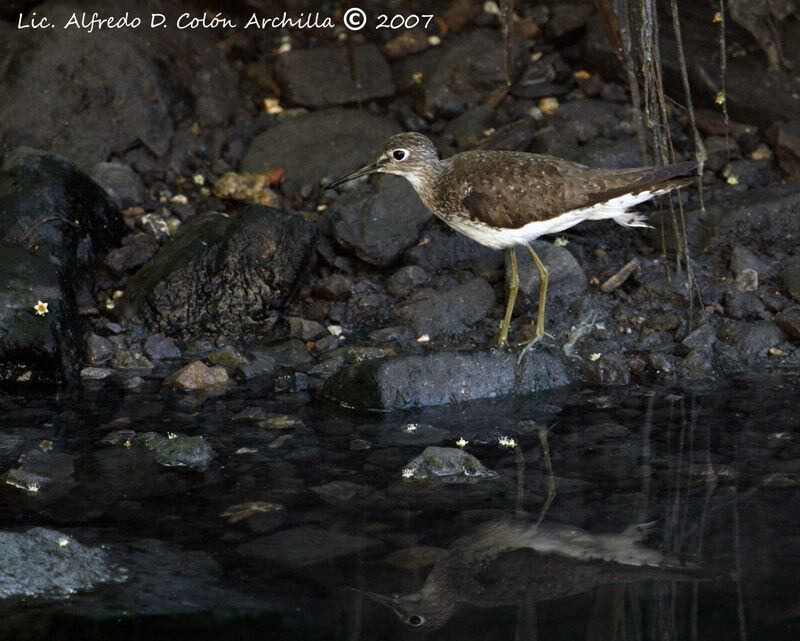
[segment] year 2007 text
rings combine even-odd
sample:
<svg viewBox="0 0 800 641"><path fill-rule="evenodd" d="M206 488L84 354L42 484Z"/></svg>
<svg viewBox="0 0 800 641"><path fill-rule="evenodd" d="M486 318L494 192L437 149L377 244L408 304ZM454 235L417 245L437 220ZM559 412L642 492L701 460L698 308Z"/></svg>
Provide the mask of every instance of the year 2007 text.
<svg viewBox="0 0 800 641"><path fill-rule="evenodd" d="M421 22L426 30L434 16L433 14L421 14L423 15L412 14L405 16L397 14L391 16L384 14L379 14L376 29L385 28L396 29L405 28L409 29L418 26Z"/></svg>

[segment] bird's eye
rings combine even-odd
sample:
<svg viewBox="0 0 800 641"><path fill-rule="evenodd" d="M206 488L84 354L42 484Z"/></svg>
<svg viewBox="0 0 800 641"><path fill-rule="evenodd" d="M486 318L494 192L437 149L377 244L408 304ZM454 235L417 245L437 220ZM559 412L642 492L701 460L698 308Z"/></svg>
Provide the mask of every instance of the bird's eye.
<svg viewBox="0 0 800 641"><path fill-rule="evenodd" d="M421 615L415 614L411 614L407 619L408 624L412 626L417 627L425 623L425 619Z"/></svg>
<svg viewBox="0 0 800 641"><path fill-rule="evenodd" d="M405 159L407 155L407 151L403 149L397 149L392 152L392 156L395 160L400 161L404 160Z"/></svg>

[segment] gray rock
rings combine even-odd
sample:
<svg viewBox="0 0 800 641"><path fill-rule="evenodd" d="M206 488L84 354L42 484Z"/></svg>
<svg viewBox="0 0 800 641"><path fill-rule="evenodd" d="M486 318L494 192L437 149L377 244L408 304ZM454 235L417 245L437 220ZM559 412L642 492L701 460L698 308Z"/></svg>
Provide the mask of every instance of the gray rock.
<svg viewBox="0 0 800 641"><path fill-rule="evenodd" d="M329 276L318 279L315 283L312 291L316 295L328 300L339 301L343 302L349 300L353 294L354 285L351 279L342 274L336 273Z"/></svg>
<svg viewBox="0 0 800 641"><path fill-rule="evenodd" d="M0 531L0 558L4 559L0 567L0 599L12 597L49 597L64 598L76 592L92 589L103 583L126 581L127 577L125 569L114 567L109 561L107 552L98 547L86 547L70 536L54 530L37 527L24 532Z"/></svg>
<svg viewBox="0 0 800 641"><path fill-rule="evenodd" d="M101 186L105 189L120 209L126 209L135 205L141 205L145 197L144 183L139 175L127 165L115 162L102 162L92 165L86 173Z"/></svg>
<svg viewBox="0 0 800 641"><path fill-rule="evenodd" d="M238 77L223 51L216 45L210 30L200 29L172 30L171 37L164 37L155 28L95 30L89 38L83 29L16 29L6 37L0 59L0 94L6 97L0 105L0 149L25 144L67 155L80 166L107 160L113 154L144 147L151 156L163 157L168 151L174 129L173 113L185 114L190 104L193 118L203 127L221 125L234 111ZM79 3L53 1L39 4L38 11L55 25L64 26L75 11L79 17L85 8ZM115 5L116 16L129 11L132 17L148 10L141 3L125 2ZM152 9L167 14L167 24L174 24L182 8L153 4ZM43 99L40 87L50 87L47 98ZM19 83L17 78L28 78L29 82Z"/></svg>
<svg viewBox="0 0 800 641"><path fill-rule="evenodd" d="M90 299L97 256L120 238L124 227L118 210L100 187L63 157L21 147L6 155L0 169L0 283L0 328L0 379L14 380L23 375L31 381L56 381L75 377L84 351L83 338L86 329L73 301ZM40 315L33 310L39 301L47 304L47 311Z"/></svg>
<svg viewBox="0 0 800 641"><path fill-rule="evenodd" d="M288 118L271 127L253 139L243 159L241 168L244 172L261 173L271 168L285 168L284 194L292 194L305 184L316 186L324 179L335 179L376 159L387 137L400 132L400 128L390 121L372 115L364 111L334 108Z"/></svg>
<svg viewBox="0 0 800 641"><path fill-rule="evenodd" d="M144 350L149 357L157 360L164 359L173 359L181 357L181 351L173 340L159 333L151 336L145 341Z"/></svg>
<svg viewBox="0 0 800 641"><path fill-rule="evenodd" d="M248 362L248 359L240 352L230 345L226 345L212 352L207 355L207 360L213 364L233 369Z"/></svg>
<svg viewBox="0 0 800 641"><path fill-rule="evenodd" d="M723 171L723 175L727 178L735 177L738 185L746 185L751 188L755 188L762 187L772 182L776 182L782 179L782 175L777 168L773 166L773 161L769 159L756 160L749 158L745 158L729 162Z"/></svg>
<svg viewBox="0 0 800 641"><path fill-rule="evenodd" d="M116 352L113 356L111 362L112 367L119 369L152 369L152 362L142 354L132 349L124 349Z"/></svg>
<svg viewBox="0 0 800 641"><path fill-rule="evenodd" d="M681 378L691 380L706 380L714 377L715 371L710 349L698 348L689 352L681 362L678 367L678 373Z"/></svg>
<svg viewBox="0 0 800 641"><path fill-rule="evenodd" d="M289 318L290 337L297 338L307 341L314 341L329 335L325 327L316 321L306 319L299 317L293 317Z"/></svg>
<svg viewBox="0 0 800 641"><path fill-rule="evenodd" d="M402 298L410 294L430 281L430 275L422 268L416 265L408 265L397 270L389 279L387 283L387 289L389 293L398 298Z"/></svg>
<svg viewBox="0 0 800 641"><path fill-rule="evenodd" d="M782 280L790 296L800 302L800 256L796 256L785 261L782 266L780 274Z"/></svg>
<svg viewBox="0 0 800 641"><path fill-rule="evenodd" d="M432 73L423 76L426 109L434 113L450 118L461 113L468 106L482 102L489 93L505 83L505 61L502 40L494 33L484 30L476 30L461 37L447 48Z"/></svg>
<svg viewBox="0 0 800 641"><path fill-rule="evenodd" d="M276 368L276 361L272 358L264 357L266 358L257 358L250 362L243 364L236 368L235 375L242 379L248 380L257 376L262 376L272 374Z"/></svg>
<svg viewBox="0 0 800 641"><path fill-rule="evenodd" d="M726 312L730 317L739 320L748 320L769 319L770 315L766 310L760 299L752 292L732 290L727 292L724 297L724 304Z"/></svg>
<svg viewBox="0 0 800 641"><path fill-rule="evenodd" d="M121 247L113 249L107 253L102 262L118 274L123 274L148 262L158 250L160 246L158 242L152 235L142 232L130 236L130 240Z"/></svg>
<svg viewBox="0 0 800 641"><path fill-rule="evenodd" d="M499 268L503 265L504 253L484 246L459 233L444 227L443 224L427 230L422 238L426 241L413 247L406 252L404 258L405 262L419 266L431 272L436 272L448 269L461 268L480 263Z"/></svg>
<svg viewBox="0 0 800 641"><path fill-rule="evenodd" d="M389 67L379 50L372 43L353 46L353 58L351 62L347 45L293 50L278 57L275 63L276 77L287 99L291 103L308 107L320 108L390 96L396 91Z"/></svg>
<svg viewBox="0 0 800 641"><path fill-rule="evenodd" d="M432 480L447 483L472 483L484 480L498 478L498 474L487 468L474 456L459 448L451 448L432 446L428 446L421 454L410 461L403 470L403 477L416 480Z"/></svg>
<svg viewBox="0 0 800 641"><path fill-rule="evenodd" d="M699 229L695 232L690 231L689 236L691 241L693 236L699 250L706 251L714 247L725 247L738 244L742 244L765 253L772 253L775 249L785 244L795 231L792 213L800 209L800 182L791 182L782 184L752 189L732 196L724 201L707 205L705 217L701 217L701 212L695 211L687 213L690 228L694 226L693 221L699 221Z"/></svg>
<svg viewBox="0 0 800 641"><path fill-rule="evenodd" d="M774 321L794 342L800 343L800 307L794 307L789 309L784 310L775 316Z"/></svg>
<svg viewBox="0 0 800 641"><path fill-rule="evenodd" d="M402 356L371 360L344 368L326 380L321 396L337 403L360 410L379 409L396 409L443 404L532 392L567 385L572 378L560 356L552 351L533 350L519 363L517 354L503 350L476 352L452 352L436 353L419 356Z"/></svg>
<svg viewBox="0 0 800 641"><path fill-rule="evenodd" d="M272 358L276 364L283 367L292 368L301 367L313 362L314 358L307 348L304 342L298 339L290 339L273 344L257 348L259 349L251 348L251 352L259 358Z"/></svg>
<svg viewBox="0 0 800 641"><path fill-rule="evenodd" d="M588 280L581 267L571 252L562 247L557 247L551 242L538 240L530 244L548 270L548 301L552 301L556 298L570 300L582 294L588 286ZM539 272L527 251L523 248L517 246L514 250L516 254L520 284L515 309L519 314L528 308L538 305L540 282ZM506 283L510 278L510 264L507 260L506 271Z"/></svg>
<svg viewBox="0 0 800 641"><path fill-rule="evenodd" d="M364 200L361 190L351 190L347 196L339 199L332 205L330 223L333 236L341 246L353 252L362 260L375 266L386 266L396 262L402 252L416 244L423 228L432 215L422 203L409 183L401 177L389 176L381 180L376 194Z"/></svg>
<svg viewBox="0 0 800 641"><path fill-rule="evenodd" d="M393 318L398 322L410 325L417 335L427 334L433 337L456 335L467 331L491 311L495 302L494 290L484 278L475 278L444 292L433 292L428 297L396 307L393 311Z"/></svg>
<svg viewBox="0 0 800 641"><path fill-rule="evenodd" d="M680 343L691 350L696 349L709 349L716 342L717 336L717 332L715 328L707 323L699 327L686 336Z"/></svg>
<svg viewBox="0 0 800 641"><path fill-rule="evenodd" d="M717 333L719 339L731 345L743 356L758 356L763 357L767 355L769 349L785 340L782 330L773 322L764 320L752 323L741 321L733 321L722 326Z"/></svg>
<svg viewBox="0 0 800 641"><path fill-rule="evenodd" d="M85 358L87 363L91 365L96 365L108 359L114 352L114 344L106 338L91 333L87 336L85 348Z"/></svg>
<svg viewBox="0 0 800 641"><path fill-rule="evenodd" d="M382 544L376 540L347 534L331 530L303 526L277 532L269 536L263 537L241 545L236 549L239 555L246 558L252 558L279 564L293 568L300 568L352 555L373 553L381 549Z"/></svg>
<svg viewBox="0 0 800 641"><path fill-rule="evenodd" d="M212 214L194 217L182 225L172 241L161 249L156 256L131 279L120 306L121 315L128 320L139 319L152 329L173 335L194 336L224 334L231 337L249 340L269 332L276 319L275 311L284 305L295 288L297 280L312 256L317 234L317 227L302 217L259 205L250 205L231 218Z"/></svg>
<svg viewBox="0 0 800 641"><path fill-rule="evenodd" d="M153 453L156 462L164 467L173 468L185 468L199 470L204 470L215 455L214 451L202 436L189 436L181 434L170 434L166 437L158 433L149 432L135 436L134 442L143 444L146 449Z"/></svg>
<svg viewBox="0 0 800 641"><path fill-rule="evenodd" d="M216 389L218 386L227 384L229 380L227 372L224 367L209 367L200 361L194 361L165 378L162 384L166 387L186 392L198 390Z"/></svg>
<svg viewBox="0 0 800 641"><path fill-rule="evenodd" d="M595 385L606 384L625 385L630 382L631 372L631 368L625 360L623 356L615 353L604 353L597 359L593 361L589 359L584 360L581 367L581 377L584 382Z"/></svg>
<svg viewBox="0 0 800 641"><path fill-rule="evenodd" d="M86 367L80 370L80 377L85 380L102 380L111 376L115 373L114 369L103 367Z"/></svg>

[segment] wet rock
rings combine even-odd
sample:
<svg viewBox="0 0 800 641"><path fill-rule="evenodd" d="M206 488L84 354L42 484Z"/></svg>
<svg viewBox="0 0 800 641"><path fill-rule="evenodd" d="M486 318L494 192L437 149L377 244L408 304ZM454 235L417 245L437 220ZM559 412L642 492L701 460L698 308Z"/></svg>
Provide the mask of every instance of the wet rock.
<svg viewBox="0 0 800 641"><path fill-rule="evenodd" d="M788 259L783 264L780 273L781 278L790 296L800 302L800 256Z"/></svg>
<svg viewBox="0 0 800 641"><path fill-rule="evenodd" d="M6 148L20 144L27 144L67 155L80 166L107 160L112 154L145 147L150 155L162 157L167 153L174 129L173 111L183 112L187 103L193 105L192 117L203 127L220 125L234 112L237 76L223 51L215 45L210 31L202 29L171 30L169 37L163 37L158 29L99 30L86 37L85 29L27 29L10 32L0 59L1 76L0 93L7 97L0 106L0 146ZM79 3L48 2L38 6L39 16L46 15L53 25L66 25L74 11L79 17L85 8ZM126 2L114 5L117 17L128 10L132 16L148 14L151 10L166 13L168 24L174 24L182 9L155 3ZM51 87L46 102L37 87Z"/></svg>
<svg viewBox="0 0 800 641"><path fill-rule="evenodd" d="M734 180L737 185L745 185L751 188L762 187L772 182L778 181L782 179L782 175L773 165L772 161L769 159L756 160L751 158L746 158L738 160L732 161L725 166L722 172L723 177L730 181Z"/></svg>
<svg viewBox="0 0 800 641"><path fill-rule="evenodd" d="M84 350L84 324L78 314L76 299L86 300L90 295L97 256L122 235L123 225L119 211L98 185L63 158L26 148L19 148L5 156L0 172L0 279L4 284L0 296L0 324L4 329L0 338L0 377L12 381L23 375L31 380L55 381L74 377ZM37 313L34 308L40 300L47 305Z"/></svg>
<svg viewBox="0 0 800 641"><path fill-rule="evenodd" d="M548 300L552 301L558 298L571 299L583 293L588 286L588 280L579 264L571 252L564 248L555 246L552 242L534 241L531 245L548 270ZM514 250L517 260L519 280L518 300L514 310L521 312L527 307L538 305L540 282L539 272L527 251L517 246ZM510 278L510 262L506 267L506 283Z"/></svg>
<svg viewBox="0 0 800 641"><path fill-rule="evenodd" d="M724 304L726 312L730 317L739 320L746 320L769 319L770 315L766 310L760 299L753 292L739 291L733 290L726 293L724 297Z"/></svg>
<svg viewBox="0 0 800 641"><path fill-rule="evenodd" d="M582 380L590 384L609 384L624 385L630 383L631 369L623 356L613 353L605 353L595 360L588 359L583 362L581 368L581 376Z"/></svg>
<svg viewBox="0 0 800 641"><path fill-rule="evenodd" d="M396 262L402 252L417 243L423 227L432 215L416 195L410 184L404 178L389 176L381 181L376 194L364 200L361 195L361 190L351 190L346 197L337 200L332 207L330 223L333 236L341 246L355 253L362 260L375 266L386 266Z"/></svg>
<svg viewBox="0 0 800 641"><path fill-rule="evenodd" d="M157 240L150 234L140 232L132 236L120 247L112 250L103 258L103 264L118 274L123 274L148 262L158 250L160 246Z"/></svg>
<svg viewBox="0 0 800 641"><path fill-rule="evenodd" d="M394 308L393 315L395 320L409 325L418 335L427 334L433 337L456 335L467 331L490 312L495 302L494 290L484 278L476 278L443 292L432 292L428 297Z"/></svg>
<svg viewBox="0 0 800 641"><path fill-rule="evenodd" d="M305 184L317 187L324 178L331 179L338 178L377 158L387 137L400 132L399 127L391 122L363 111L333 108L285 119L281 121L253 139L243 159L241 170L258 174L272 168L285 168L284 193L289 195L297 191Z"/></svg>
<svg viewBox="0 0 800 641"><path fill-rule="evenodd" d="M410 294L430 281L430 275L422 268L416 265L408 265L397 270L389 279L387 283L387 291L394 296L398 298L402 298Z"/></svg>
<svg viewBox="0 0 800 641"><path fill-rule="evenodd" d="M299 216L252 204L230 218L212 214L195 216L181 226L173 241L163 247L154 258L131 279L120 307L122 316L130 320L140 319L153 329L172 335L194 336L208 334L251 339L268 332L275 320L274 310L285 304L312 255L317 233L316 226Z"/></svg>
<svg viewBox="0 0 800 641"><path fill-rule="evenodd" d="M291 103L308 107L320 108L369 100L393 95L395 89L389 67L379 50L372 43L353 46L352 60L347 46L338 46L292 50L278 57L275 63L276 77L287 99Z"/></svg>
<svg viewBox="0 0 800 641"><path fill-rule="evenodd" d="M252 532L259 534L267 534L283 526L288 517L288 512L282 504L257 502L249 515L244 522L245 526Z"/></svg>
<svg viewBox="0 0 800 641"><path fill-rule="evenodd" d="M87 363L91 365L96 365L108 359L113 353L115 349L113 343L106 338L91 333L87 336L85 350L85 358Z"/></svg>
<svg viewBox="0 0 800 641"><path fill-rule="evenodd" d="M505 83L505 66L502 40L494 33L483 30L476 30L462 37L445 51L432 73L423 77L426 108L432 113L451 118L463 112L466 106L483 102L489 93Z"/></svg>
<svg viewBox="0 0 800 641"><path fill-rule="evenodd" d="M350 299L353 294L354 285L351 279L342 274L335 273L330 276L324 277L316 281L312 292L316 295L329 300L344 302Z"/></svg>
<svg viewBox="0 0 800 641"><path fill-rule="evenodd" d="M127 349L116 351L112 358L111 365L117 369L152 369L152 363L142 354L135 350Z"/></svg>
<svg viewBox="0 0 800 641"><path fill-rule="evenodd" d="M102 380L114 375L115 371L114 369L103 367L86 367L81 369L80 374L81 379L88 380Z"/></svg>
<svg viewBox="0 0 800 641"><path fill-rule="evenodd" d="M145 197L145 188L141 177L127 165L115 162L101 162L93 165L88 169L87 174L106 191L120 209L125 209L137 205L141 205Z"/></svg>
<svg viewBox="0 0 800 641"><path fill-rule="evenodd" d="M713 378L715 372L711 350L702 348L697 348L689 352L681 362L678 367L679 376L683 379L694 380L708 379Z"/></svg>
<svg viewBox="0 0 800 641"><path fill-rule="evenodd" d="M251 353L260 358L272 358L276 364L283 367L292 368L301 367L313 362L314 358L302 340L294 339L290 339L281 342L266 346L251 349Z"/></svg>
<svg viewBox="0 0 800 641"><path fill-rule="evenodd" d="M327 330L324 326L317 322L299 317L292 317L289 319L290 337L297 338L307 341L313 341L329 335Z"/></svg>
<svg viewBox="0 0 800 641"><path fill-rule="evenodd" d="M717 336L717 332L715 328L709 324L704 324L694 330L681 341L682 345L690 350L695 349L705 349L709 348L716 342Z"/></svg>
<svg viewBox="0 0 800 641"><path fill-rule="evenodd" d="M474 456L460 448L451 448L432 446L428 446L420 455L410 461L405 467L402 474L403 478L418 480L432 480L447 483L472 483L483 480L497 478L499 474L487 468Z"/></svg>
<svg viewBox="0 0 800 641"><path fill-rule="evenodd" d="M419 356L401 356L367 361L341 370L327 380L321 392L322 397L337 403L360 410L391 409L443 404L515 394L522 394L567 385L571 379L565 364L556 353L539 349L531 352L518 364L517 354L503 349L479 352L452 352L436 353Z"/></svg>
<svg viewBox="0 0 800 641"><path fill-rule="evenodd" d="M109 561L107 552L98 547L86 547L68 535L51 529L36 527L24 532L0 532L0 558L4 559L0 567L0 599L12 597L50 597L63 598L79 591L90 590L104 583L125 581L128 575L124 569L114 567Z"/></svg>
<svg viewBox="0 0 800 641"><path fill-rule="evenodd" d="M341 480L335 480L322 485L308 488L324 502L331 505L345 506L352 503L352 501L358 497L362 497L370 490L365 486L353 482Z"/></svg>
<svg viewBox="0 0 800 641"><path fill-rule="evenodd" d="M280 564L292 568L300 568L356 554L369 554L380 550L382 546L380 542L370 538L355 536L331 530L302 526L278 532L269 536L260 538L241 545L237 549L237 553L244 558L252 558Z"/></svg>
<svg viewBox="0 0 800 641"><path fill-rule="evenodd" d="M735 276L734 285L739 292L755 292L758 288L759 281L758 278L758 272L751 268L744 268Z"/></svg>
<svg viewBox="0 0 800 641"><path fill-rule="evenodd" d="M564 4L558 4L553 6L551 16L545 26L545 33L549 39L558 39L574 31L585 27L589 17L593 14L594 8L592 4L587 3L583 4L566 3Z"/></svg>
<svg viewBox="0 0 800 641"><path fill-rule="evenodd" d="M785 310L775 316L774 321L794 342L800 343L800 308L794 306L793 308Z"/></svg>
<svg viewBox="0 0 800 641"><path fill-rule="evenodd" d="M213 364L233 369L248 362L248 359L231 345L226 345L208 354L206 358Z"/></svg>
<svg viewBox="0 0 800 641"><path fill-rule="evenodd" d="M449 553L446 549L430 546L414 546L416 547L404 548L395 551L387 555L384 559L384 563L393 568L409 570L419 570L433 566L436 562L445 557Z"/></svg>
<svg viewBox="0 0 800 641"><path fill-rule="evenodd" d="M677 367L677 360L673 355L654 352L650 352L647 356L647 366L650 373L660 378L665 378L674 374Z"/></svg>
<svg viewBox="0 0 800 641"><path fill-rule="evenodd" d="M276 370L276 361L272 358L258 358L237 367L234 374L239 378L248 380L257 376L263 376L271 374Z"/></svg>
<svg viewBox="0 0 800 641"><path fill-rule="evenodd" d="M135 444L141 442L147 450L153 453L157 463L168 468L185 468L204 471L215 455L213 449L202 436L191 436L169 433L166 437L158 433L150 432L137 435L134 439Z"/></svg>
<svg viewBox="0 0 800 641"><path fill-rule="evenodd" d="M206 389L211 388L228 383L228 374L224 367L215 367L211 368L200 361L195 361L175 372L169 376L163 381L163 385L172 389L183 391L189 391Z"/></svg>
<svg viewBox="0 0 800 641"><path fill-rule="evenodd" d="M800 176L800 121L795 120L776 123L768 132L774 144L776 157L782 169L795 180Z"/></svg>
<svg viewBox="0 0 800 641"><path fill-rule="evenodd" d="M145 352L149 357L157 360L164 359L173 359L181 357L181 352L179 348L173 340L159 333L149 336L145 342L144 348Z"/></svg>
<svg viewBox="0 0 800 641"><path fill-rule="evenodd" d="M736 245L731 252L729 267L735 276L739 276L745 269L750 269L754 271L762 277L766 276L770 273L770 269L768 265L748 248L741 245Z"/></svg>
<svg viewBox="0 0 800 641"><path fill-rule="evenodd" d="M689 233L690 239L694 236L699 250L707 251L713 247L723 247L745 243L752 250L757 250L766 254L773 253L776 247L781 247L795 231L791 213L800 208L800 182L794 182L753 189L734 195L722 202L716 202L707 206L705 217L701 217L700 212L689 212L687 216L689 221L696 220L700 223L696 233Z"/></svg>
<svg viewBox="0 0 800 641"><path fill-rule="evenodd" d="M766 356L770 348L775 346L782 342L785 338L782 331L775 323L765 320L752 323L737 321L730 322L722 326L717 333L719 339L731 345L743 356Z"/></svg>

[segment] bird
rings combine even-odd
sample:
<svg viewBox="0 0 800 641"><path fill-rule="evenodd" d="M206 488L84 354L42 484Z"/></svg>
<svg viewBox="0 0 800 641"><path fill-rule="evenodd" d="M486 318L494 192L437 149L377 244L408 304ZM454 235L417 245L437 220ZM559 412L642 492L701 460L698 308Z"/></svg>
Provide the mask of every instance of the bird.
<svg viewBox="0 0 800 641"><path fill-rule="evenodd" d="M375 161L325 185L330 189L362 176L375 173L394 174L405 178L428 209L450 227L484 246L507 250L510 263L509 293L497 343L498 347L507 347L510 324L519 285L515 246L522 246L527 250L540 275L540 295L533 339L524 343L520 357L545 335L545 309L548 281L547 269L529 243L543 235L563 231L585 220L611 219L624 227L649 227L641 214L629 211L631 207L689 183L698 163L692 160L667 166L624 169L597 169L553 156L519 151L471 150L441 159L432 141L421 133L407 132L388 137L381 153Z"/></svg>
<svg viewBox="0 0 800 641"><path fill-rule="evenodd" d="M461 604L487 608L518 603L527 598L536 602L582 593L598 586L644 580L697 580L701 578L697 566L681 563L670 555L640 544L655 522L634 524L619 533L594 535L577 527L559 524L534 524L524 519L507 518L486 522L455 541L445 555L437 561L419 590L410 594L388 596L348 586L349 590L390 608L405 625L421 631L437 629L446 623Z"/></svg>

